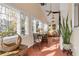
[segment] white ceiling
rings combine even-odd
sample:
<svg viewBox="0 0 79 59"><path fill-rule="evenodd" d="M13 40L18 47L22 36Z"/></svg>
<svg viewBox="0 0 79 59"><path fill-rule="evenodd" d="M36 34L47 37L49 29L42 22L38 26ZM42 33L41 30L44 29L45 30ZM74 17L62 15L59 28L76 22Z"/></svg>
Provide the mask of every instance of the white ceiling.
<svg viewBox="0 0 79 59"><path fill-rule="evenodd" d="M47 4L43 6L45 10L50 10L50 6L51 4L52 11L59 11L59 8L60 4L58 3L47 3Z"/></svg>
<svg viewBox="0 0 79 59"><path fill-rule="evenodd" d="M48 12L46 12L46 10L50 11L50 4L51 6L52 11L59 11L60 9L60 3L45 3L44 7L43 5L42 7L43 11L44 11L47 18L47 21L50 22L52 17L52 15L51 13L48 17L47 14L48 16ZM9 4L10 5L16 6L17 5L15 4L11 4L13 3ZM24 7L21 7L22 4L16 4L19 5L20 5L20 7L22 8ZM41 13L40 15L42 16ZM26 5L27 7L27 4ZM35 12L34 11L34 13L35 13Z"/></svg>

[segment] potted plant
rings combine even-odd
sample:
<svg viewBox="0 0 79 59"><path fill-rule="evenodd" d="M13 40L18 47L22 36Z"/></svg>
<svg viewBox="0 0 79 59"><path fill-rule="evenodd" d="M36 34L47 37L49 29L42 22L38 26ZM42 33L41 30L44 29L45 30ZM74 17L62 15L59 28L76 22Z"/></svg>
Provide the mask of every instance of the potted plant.
<svg viewBox="0 0 79 59"><path fill-rule="evenodd" d="M60 28L63 40L63 48L67 50L71 48L70 37L71 39L72 29L72 20L69 20L68 16L65 18L67 19L63 18L63 21L61 25L61 28ZM68 22L69 21L69 24Z"/></svg>

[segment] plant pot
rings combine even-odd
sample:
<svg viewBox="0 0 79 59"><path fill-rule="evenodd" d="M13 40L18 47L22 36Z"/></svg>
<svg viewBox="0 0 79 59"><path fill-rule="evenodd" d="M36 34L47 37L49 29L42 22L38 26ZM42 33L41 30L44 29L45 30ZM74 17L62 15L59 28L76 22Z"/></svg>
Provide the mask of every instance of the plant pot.
<svg viewBox="0 0 79 59"><path fill-rule="evenodd" d="M71 44L63 44L63 49L68 50L72 49L71 48Z"/></svg>

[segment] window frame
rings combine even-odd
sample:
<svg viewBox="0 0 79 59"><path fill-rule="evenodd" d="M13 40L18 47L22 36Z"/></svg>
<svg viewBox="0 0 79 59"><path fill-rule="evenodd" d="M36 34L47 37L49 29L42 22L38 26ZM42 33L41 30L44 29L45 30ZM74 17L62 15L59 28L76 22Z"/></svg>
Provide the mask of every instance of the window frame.
<svg viewBox="0 0 79 59"><path fill-rule="evenodd" d="M13 7L13 6L10 6L6 4L0 4L0 5L5 7L5 14L9 14L9 13L7 13L6 9L10 9L11 11L12 9L16 11L17 18L19 18L19 20L21 22L21 19L20 19L21 17L20 17L21 13L23 13L25 17L25 21L28 21L28 22L25 22L25 23L28 23L28 25L27 26L25 26L26 24L24 25L24 28L25 28L25 35L29 34L29 17L26 15L26 13L25 14L23 10L19 10ZM21 29L20 29L21 28L20 26L21 26L21 23L19 23L19 29L18 29L18 27L17 27L18 19L16 19L17 21L16 21L16 32L21 35L23 35L21 34ZM26 27L28 27L28 29L26 30ZM27 20L26 20L26 17L28 17ZM11 35L11 36L14 36L14 35ZM20 30L18 31L18 30ZM17 35L15 34L15 35Z"/></svg>

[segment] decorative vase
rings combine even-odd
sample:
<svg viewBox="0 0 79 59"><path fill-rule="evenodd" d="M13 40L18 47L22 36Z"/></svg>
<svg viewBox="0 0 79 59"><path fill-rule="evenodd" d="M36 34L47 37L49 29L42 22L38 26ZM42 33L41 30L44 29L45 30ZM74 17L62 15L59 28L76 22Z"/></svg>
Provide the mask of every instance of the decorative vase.
<svg viewBox="0 0 79 59"><path fill-rule="evenodd" d="M68 50L72 49L71 48L71 44L63 44L63 49Z"/></svg>

